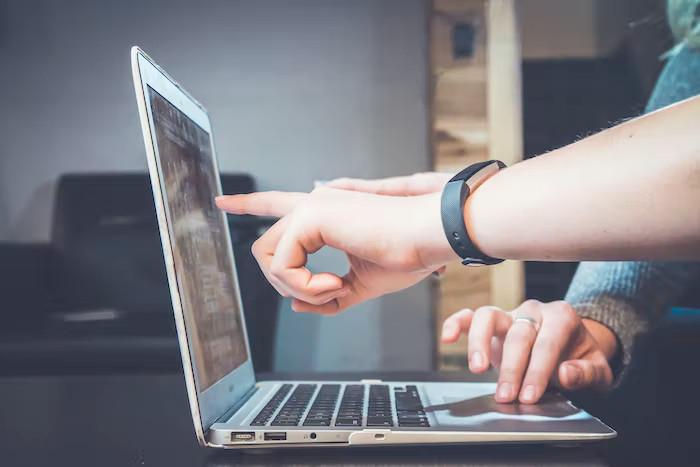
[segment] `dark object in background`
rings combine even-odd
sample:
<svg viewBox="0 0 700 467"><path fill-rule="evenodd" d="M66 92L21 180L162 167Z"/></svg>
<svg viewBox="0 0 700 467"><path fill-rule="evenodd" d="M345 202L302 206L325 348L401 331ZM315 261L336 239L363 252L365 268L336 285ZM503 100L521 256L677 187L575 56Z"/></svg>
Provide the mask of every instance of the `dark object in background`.
<svg viewBox="0 0 700 467"><path fill-rule="evenodd" d="M58 180L51 243L40 245L0 244L0 282L2 321L0 328L0 373L21 374L166 371L180 371L181 364L149 177L145 174L92 174L88 175L65 175ZM251 245L268 222L251 216L228 216L250 343L256 371L269 371L272 367L277 318L278 295L265 279L250 252ZM248 175L221 175L224 193L245 193L255 190L254 180Z"/></svg>
<svg viewBox="0 0 700 467"><path fill-rule="evenodd" d="M456 59L460 59L471 58L473 55L475 46L474 42L476 31L474 26L472 23L464 22L459 22L454 25L453 30L453 57Z"/></svg>

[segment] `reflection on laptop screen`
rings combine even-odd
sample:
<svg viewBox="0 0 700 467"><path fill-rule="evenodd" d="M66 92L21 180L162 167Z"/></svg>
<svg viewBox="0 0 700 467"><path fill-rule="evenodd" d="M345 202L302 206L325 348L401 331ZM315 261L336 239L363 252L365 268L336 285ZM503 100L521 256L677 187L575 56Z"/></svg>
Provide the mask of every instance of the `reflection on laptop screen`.
<svg viewBox="0 0 700 467"><path fill-rule="evenodd" d="M248 360L242 326L241 311L238 307L236 286L232 273L233 267L227 244L229 240L222 215L215 205L214 198L218 193L218 178L213 162L210 135L155 91L149 87L149 97L162 176L161 184L164 191L177 279L185 320L188 341L192 351L199 392L203 391Z"/></svg>

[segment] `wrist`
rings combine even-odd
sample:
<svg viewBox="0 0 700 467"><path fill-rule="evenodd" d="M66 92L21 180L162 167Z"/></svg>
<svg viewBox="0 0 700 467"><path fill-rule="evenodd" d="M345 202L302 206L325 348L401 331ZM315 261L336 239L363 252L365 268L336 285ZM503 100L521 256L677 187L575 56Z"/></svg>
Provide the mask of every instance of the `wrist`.
<svg viewBox="0 0 700 467"><path fill-rule="evenodd" d="M416 201L421 205L415 207L410 214L413 217L420 217L419 223L416 227L417 239L416 249L421 257L421 262L429 268L441 267L453 261L460 259L449 244L444 231L441 214L441 192L437 192L426 195L415 197Z"/></svg>
<svg viewBox="0 0 700 467"><path fill-rule="evenodd" d="M582 321L587 330L596 341L609 362L615 355L618 347L617 338L613 331L603 324L597 321L585 318L583 318Z"/></svg>
<svg viewBox="0 0 700 467"><path fill-rule="evenodd" d="M506 259L507 257L494 249L495 243L494 244L495 235L488 235L489 226L494 216L493 210L489 206L492 202L489 201L489 197L493 198L493 193L498 194L497 191L492 193L490 181L501 172L499 171L488 176L467 198L463 207L463 216L466 230L473 245L481 252L486 255L496 258L501 258Z"/></svg>

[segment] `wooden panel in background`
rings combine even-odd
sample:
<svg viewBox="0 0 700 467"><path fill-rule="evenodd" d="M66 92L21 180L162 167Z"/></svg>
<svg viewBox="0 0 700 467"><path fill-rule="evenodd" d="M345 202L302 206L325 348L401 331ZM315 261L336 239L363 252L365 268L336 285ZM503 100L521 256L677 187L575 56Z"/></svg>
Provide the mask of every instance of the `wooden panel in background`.
<svg viewBox="0 0 700 467"><path fill-rule="evenodd" d="M520 67L519 46L515 21L514 0L434 0L432 5L430 40L432 93L431 108L433 161L435 170L454 173L473 163L493 158L502 160L509 166L522 158L522 117L520 90ZM458 263L450 265L438 282L438 299L435 325L438 361L437 366L442 369L466 365L466 343L462 337L457 344L447 345L439 344L439 332L446 317L463 308L474 309L488 304L510 309L522 301L524 286L522 263L509 261L497 266L486 268L467 268Z"/></svg>
<svg viewBox="0 0 700 467"><path fill-rule="evenodd" d="M521 64L519 40L517 30L515 0L489 0L488 5L488 90L487 94L489 131L489 146L490 158L500 160L510 166L523 159ZM512 309L521 303L524 297L524 266L522 262L514 261L507 261L491 268L491 303L506 309Z"/></svg>

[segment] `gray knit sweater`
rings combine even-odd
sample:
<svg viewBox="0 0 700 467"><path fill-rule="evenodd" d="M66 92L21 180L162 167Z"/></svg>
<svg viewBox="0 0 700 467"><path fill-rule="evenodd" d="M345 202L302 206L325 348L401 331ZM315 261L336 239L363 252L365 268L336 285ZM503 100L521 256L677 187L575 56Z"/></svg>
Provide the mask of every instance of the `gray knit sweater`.
<svg viewBox="0 0 700 467"><path fill-rule="evenodd" d="M621 345L622 360L625 367L629 362L635 338L650 327L657 320L664 315L686 286L693 281L700 284L700 263L694 262L584 262L580 264L565 299L574 306L580 316L601 322L615 332ZM666 65L658 81L646 108L647 113L700 93L700 52L681 47Z"/></svg>

